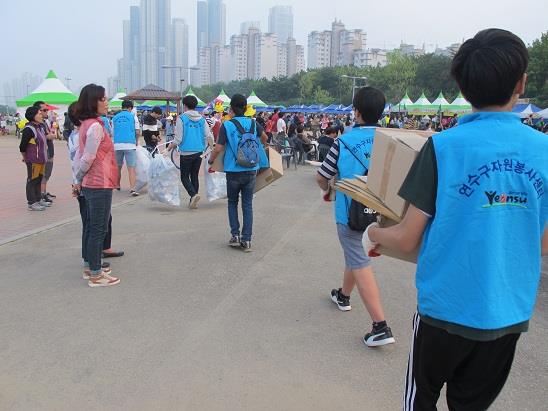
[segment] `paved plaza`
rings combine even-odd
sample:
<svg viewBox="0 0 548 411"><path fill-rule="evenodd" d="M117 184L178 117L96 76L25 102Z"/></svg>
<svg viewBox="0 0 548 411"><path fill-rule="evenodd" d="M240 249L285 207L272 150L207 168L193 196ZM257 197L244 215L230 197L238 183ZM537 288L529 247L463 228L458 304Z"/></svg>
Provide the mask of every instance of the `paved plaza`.
<svg viewBox="0 0 548 411"><path fill-rule="evenodd" d="M259 192L254 202L253 252L248 254L227 247L228 231L226 200L209 203L204 200L197 211L151 203L147 196L129 200L127 189L115 194L113 213L113 247L125 250L126 256L111 260L114 275L121 277L120 286L92 290L82 278L80 263L80 223L76 201L70 197L70 171L64 142L56 142L56 163L49 191L59 195L52 208L44 212L27 212L24 194L25 173L14 137L1 137L0 258L0 410L400 410L415 303L414 265L381 256L373 262L388 319L397 341L394 345L376 349L366 348L360 339L372 324L355 290L352 299L352 312L339 312L328 297L331 288L340 286L342 258L330 205L322 201L310 166L287 170L285 177ZM508 382L492 410L544 410L548 401L548 267L546 260L537 307L529 332L522 336ZM439 409L447 409L442 398Z"/></svg>

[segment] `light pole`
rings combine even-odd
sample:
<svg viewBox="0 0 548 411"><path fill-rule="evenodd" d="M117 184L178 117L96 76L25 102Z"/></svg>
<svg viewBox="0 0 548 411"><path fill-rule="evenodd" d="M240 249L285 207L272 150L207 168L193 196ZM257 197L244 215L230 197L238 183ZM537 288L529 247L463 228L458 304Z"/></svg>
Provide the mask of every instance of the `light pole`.
<svg viewBox="0 0 548 411"><path fill-rule="evenodd" d="M182 101L183 95L183 82L185 81L183 77L183 70L200 70L196 67L187 67L176 65L164 65L163 64L162 69L177 69L179 70L180 90L180 96Z"/></svg>
<svg viewBox="0 0 548 411"><path fill-rule="evenodd" d="M366 80L367 82L367 77L361 76L357 76L341 75L342 78L349 78L353 80L352 93L352 101L353 103L355 93L355 89L361 87L356 85L356 80L363 80L365 84Z"/></svg>
<svg viewBox="0 0 548 411"><path fill-rule="evenodd" d="M70 91L70 81L73 80L69 77L66 77L64 78L67 84L67 87Z"/></svg>

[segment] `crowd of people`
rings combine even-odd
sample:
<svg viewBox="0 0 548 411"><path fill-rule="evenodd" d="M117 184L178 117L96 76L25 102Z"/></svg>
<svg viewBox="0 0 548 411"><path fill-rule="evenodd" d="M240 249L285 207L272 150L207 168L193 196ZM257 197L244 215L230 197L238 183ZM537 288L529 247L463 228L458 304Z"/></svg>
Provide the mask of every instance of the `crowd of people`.
<svg viewBox="0 0 548 411"><path fill-rule="evenodd" d="M130 175L131 195L138 195L134 186L134 154L141 133L147 147L153 152L164 137L168 149L180 152L181 181L190 198L189 207L195 210L200 199L198 173L208 146L215 146L207 160L211 166L222 153L227 185L229 232L228 245L250 252L253 229L253 190L259 169L269 166L264 147L281 149L287 144L303 146L305 155L310 154L316 142L318 155L326 147L316 178L319 187L328 193L331 180L367 175L376 126L443 130L427 140L398 192L410 205L401 222L383 229L370 216L364 227L363 217L351 211L357 202L337 191L334 205L336 228L344 258L342 284L328 294L339 311L351 311L350 297L355 286L373 322L362 341L371 348L396 342L385 316L378 287L370 263L380 245L405 252L420 248L416 276L418 307L413 319L413 337L406 376L404 409L435 409L443 384L447 385L447 400L450 410L487 410L502 389L509 374L520 335L528 329L539 284L541 255L548 254L548 202L545 184L548 179L548 138L525 124L510 111L525 88L528 53L524 43L512 33L491 28L466 41L454 57L451 71L461 91L474 107L473 113L458 119L406 117L400 114L384 116L385 97L381 91L371 87L362 88L354 95L352 116L338 116L273 113L246 117L247 103L245 96L234 94L227 113L197 113L195 96L183 98L183 112L174 118L163 115L159 107L146 114L140 126L131 102L124 102L122 111L108 120L108 103L104 88L91 83L82 89L78 101L69 107L68 115L74 127L68 139L73 169L73 195L78 199L82 220L82 254L85 278L91 287L113 286L121 281L103 261L106 240L110 238L112 190L120 188L120 170L125 162ZM22 131L20 150L27 168L27 198L30 210L42 210L52 204L47 192L48 161L53 165L53 150L47 149L54 136L44 121L44 102L38 102L24 113L28 123ZM243 224L238 219L238 204L242 200ZM370 251L363 248L364 237L371 245Z"/></svg>

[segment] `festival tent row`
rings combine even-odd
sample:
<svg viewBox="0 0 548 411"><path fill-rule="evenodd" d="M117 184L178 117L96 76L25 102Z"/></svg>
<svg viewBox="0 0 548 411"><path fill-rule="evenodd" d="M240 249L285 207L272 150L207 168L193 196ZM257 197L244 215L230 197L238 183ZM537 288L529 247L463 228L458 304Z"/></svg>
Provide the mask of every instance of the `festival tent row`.
<svg viewBox="0 0 548 411"><path fill-rule="evenodd" d="M523 103L519 104L517 104L513 107L512 112L520 116L520 118L526 118L532 115L535 117L541 117L541 115L536 113L541 113L542 109L537 106L533 104Z"/></svg>
<svg viewBox="0 0 548 411"><path fill-rule="evenodd" d="M437 98L433 102L429 102L424 93L414 102L410 99L407 92L400 102L392 106L392 112L406 112L410 114L419 115L434 114L432 113L442 112L445 114L462 114L471 112L472 108L469 102L465 100L461 93L459 93L453 102L449 103L444 96L441 91Z"/></svg>
<svg viewBox="0 0 548 411"><path fill-rule="evenodd" d="M69 105L73 102L77 100L77 96L72 93L57 77L54 71L50 70L42 83L27 96L22 99L16 101L17 111L23 117L26 108L32 105L37 101L43 101L49 105L57 107L53 110L58 114L62 114L67 111Z"/></svg>

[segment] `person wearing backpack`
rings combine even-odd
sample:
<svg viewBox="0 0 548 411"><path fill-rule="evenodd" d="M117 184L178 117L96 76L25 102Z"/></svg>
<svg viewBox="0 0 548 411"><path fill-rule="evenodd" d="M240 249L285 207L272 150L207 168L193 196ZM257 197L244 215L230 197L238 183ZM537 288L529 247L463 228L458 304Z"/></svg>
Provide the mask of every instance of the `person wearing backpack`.
<svg viewBox="0 0 548 411"><path fill-rule="evenodd" d="M370 258L366 254L362 241L366 223L354 225L354 217L369 217L369 223L374 219L370 209L361 208L361 213L354 213L356 203L341 192L336 192L335 217L339 240L344 253L345 267L342 287L331 291L330 298L342 312L351 310L350 297L353 287L357 285L360 296L373 321L372 330L363 336L363 342L370 347L380 346L396 342L386 322L379 291L371 266ZM377 123L383 112L385 105L385 96L380 90L370 87L360 89L355 95L353 102L355 114L355 125L353 129L334 141L316 176L317 183L323 191L328 191L329 181L337 175L339 179L352 178L356 175L367 175L370 157Z"/></svg>
<svg viewBox="0 0 548 411"><path fill-rule="evenodd" d="M183 98L183 113L177 119L174 140L169 144L168 149L172 150L177 146L180 153L180 171L182 184L190 197L189 206L190 209L196 209L197 205L200 200L199 189L199 172L202 161L202 156L209 142L213 138L211 134L210 129L205 120L200 113L195 110L198 103L196 96L188 95Z"/></svg>
<svg viewBox="0 0 548 411"><path fill-rule="evenodd" d="M211 166L219 154L224 150L224 170L226 174L228 203L228 213L231 235L228 246L239 247L246 252L251 251L251 243L253 219L253 211L252 204L257 172L261 165L261 158L266 157L264 150L257 133L257 125L254 119L244 116L248 100L242 94L236 94L231 98L230 109L233 115L231 120L222 124L216 146L209 160ZM238 214L238 202L241 193L242 202L243 224L241 232Z"/></svg>

